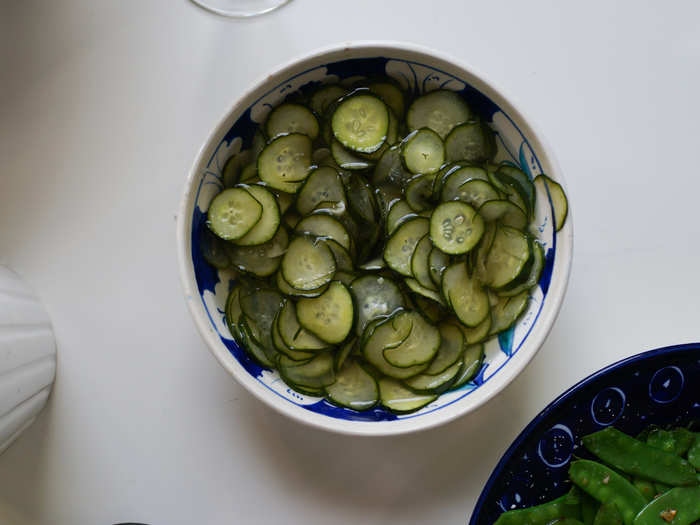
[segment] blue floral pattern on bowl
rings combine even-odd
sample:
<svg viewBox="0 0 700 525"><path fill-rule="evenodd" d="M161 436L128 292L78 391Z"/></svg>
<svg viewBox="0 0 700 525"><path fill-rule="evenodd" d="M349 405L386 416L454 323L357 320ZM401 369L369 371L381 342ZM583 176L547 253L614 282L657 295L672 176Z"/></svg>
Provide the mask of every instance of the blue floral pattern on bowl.
<svg viewBox="0 0 700 525"><path fill-rule="evenodd" d="M649 425L684 425L700 420L700 391L697 387L700 377L700 343L662 348L636 355L609 366L581 381L551 403L523 430L501 459L488 480L471 517L470 525L491 525L502 512L543 503L564 494L570 487L568 480L568 466L573 456L592 458L580 443L583 436L611 425L631 435L636 435Z"/></svg>
<svg viewBox="0 0 700 525"><path fill-rule="evenodd" d="M283 382L276 371L259 367L234 340L225 324L224 311L226 298L236 279L229 271L217 271L204 261L199 252L199 236L206 219L206 211L212 199L222 188L222 167L230 156L250 146L255 125L262 123L271 109L293 92L309 92L321 84L340 81L349 84L361 77L389 76L414 95L441 88L457 91L463 95L477 114L491 124L496 133L498 145L497 161L506 161L518 166L532 178L543 172L541 164L527 139L512 119L494 102L469 84L446 72L418 62L381 57L342 60L314 67L291 77L264 94L246 109L221 140L200 175L192 219L191 240L192 260L200 297L213 328L235 359L266 388L292 403L311 411L337 418L356 421L381 421L416 418L452 404L469 395L490 379L515 356L529 335L544 306L555 261L557 236L551 224L552 206L548 196L540 196L533 225L546 251L546 264L538 287L533 289L527 310L514 327L486 345L484 364L474 380L457 390L442 395L437 400L415 413L404 415L396 415L382 408L359 412L334 406L323 399L297 393Z"/></svg>

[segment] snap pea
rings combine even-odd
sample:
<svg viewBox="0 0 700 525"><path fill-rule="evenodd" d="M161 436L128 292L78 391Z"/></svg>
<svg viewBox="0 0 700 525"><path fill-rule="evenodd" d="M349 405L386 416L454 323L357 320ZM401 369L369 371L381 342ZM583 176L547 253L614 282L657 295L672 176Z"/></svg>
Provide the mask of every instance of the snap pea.
<svg viewBox="0 0 700 525"><path fill-rule="evenodd" d="M695 437L694 442L689 449L687 455L688 460L691 465L698 470L700 470L700 434L696 434Z"/></svg>
<svg viewBox="0 0 700 525"><path fill-rule="evenodd" d="M584 525L593 525L595 518L600 506L599 502L592 497L586 493L581 493L581 519Z"/></svg>
<svg viewBox="0 0 700 525"><path fill-rule="evenodd" d="M655 448L680 456L684 455L694 442L695 436L692 432L684 428L676 428L672 430L654 429L647 435L646 443Z"/></svg>
<svg viewBox="0 0 700 525"><path fill-rule="evenodd" d="M631 525L635 516L647 503L644 497L633 485L611 469L599 463L588 460L578 460L572 462L569 469L569 476L576 485L602 503L612 503L616 505L621 514L625 525Z"/></svg>
<svg viewBox="0 0 700 525"><path fill-rule="evenodd" d="M580 516L580 494L576 488L572 486L572 490L566 494L554 500L540 505L522 509L517 509L508 511L500 515L494 525L546 525L553 521L567 518L578 519Z"/></svg>
<svg viewBox="0 0 700 525"><path fill-rule="evenodd" d="M668 485L663 483L655 482L654 485L656 493L657 496L662 494L666 492L672 488L672 487Z"/></svg>
<svg viewBox="0 0 700 525"><path fill-rule="evenodd" d="M634 525L688 525L700 519L700 487L679 487L673 488L646 505L639 513L634 520Z"/></svg>
<svg viewBox="0 0 700 525"><path fill-rule="evenodd" d="M657 493L653 483L647 480L635 476L632 480L633 485L637 488L647 501L651 501Z"/></svg>
<svg viewBox="0 0 700 525"><path fill-rule="evenodd" d="M687 461L673 454L660 450L635 439L611 427L602 430L584 437L582 440L585 447L594 454L607 463L624 472L675 486L682 485L693 485L697 483L695 470Z"/></svg>
<svg viewBox="0 0 700 525"><path fill-rule="evenodd" d="M605 503L600 506L594 520L594 525L622 525L622 517L616 505L611 503Z"/></svg>

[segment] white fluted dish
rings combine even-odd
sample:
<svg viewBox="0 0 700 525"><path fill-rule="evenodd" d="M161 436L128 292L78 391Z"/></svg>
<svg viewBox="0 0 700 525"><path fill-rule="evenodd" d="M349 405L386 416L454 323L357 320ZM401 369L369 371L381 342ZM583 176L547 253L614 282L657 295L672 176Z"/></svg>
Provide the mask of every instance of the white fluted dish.
<svg viewBox="0 0 700 525"><path fill-rule="evenodd" d="M35 420L47 401L55 378L56 368L56 345L49 317L39 299L17 274L5 267L0 266L0 453L4 452Z"/></svg>

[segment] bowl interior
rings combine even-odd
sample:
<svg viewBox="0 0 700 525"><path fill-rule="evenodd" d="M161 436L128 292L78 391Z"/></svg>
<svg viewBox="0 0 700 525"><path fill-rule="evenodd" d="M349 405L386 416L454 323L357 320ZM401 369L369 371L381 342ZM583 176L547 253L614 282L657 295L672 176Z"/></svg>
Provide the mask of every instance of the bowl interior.
<svg viewBox="0 0 700 525"><path fill-rule="evenodd" d="M553 402L538 415L518 437L501 459L487 483L473 512L470 525L491 525L503 511L540 504L564 494L569 489L568 466L572 456L590 457L579 441L583 436L611 425L631 435L635 435L650 425L685 425L700 419L700 406L697 395L697 384L700 379L700 343L653 350L621 361L594 374L573 387Z"/></svg>
<svg viewBox="0 0 700 525"><path fill-rule="evenodd" d="M324 400L300 394L287 387L276 372L261 368L233 340L224 320L225 299L235 280L229 271L216 271L204 261L198 248L200 233L205 226L206 214L210 201L222 188L221 170L228 157L250 146L255 127L264 121L269 111L291 93L309 93L321 84L339 81L348 84L361 77L391 77L414 96L439 88L450 89L461 93L479 116L488 122L496 132L498 147L497 161L506 161L518 166L532 177L544 172L564 184L536 134L515 109L491 87L479 78L448 61L417 50L386 46L358 46L323 52L282 69L246 94L221 122L201 151L190 176L183 206L181 220L183 280L190 307L201 331L220 362L244 385L273 406L308 423L347 432L374 433L382 427L381 432L392 433L433 425L452 418L484 402L515 376L526 364L543 341L558 311L568 278L571 250L571 220L557 234L552 227L552 206L548 195L539 198L534 225L546 251L546 264L538 287L533 290L527 311L515 326L487 345L485 362L475 379L460 389L443 395L417 413L397 415L381 408L360 412L334 406Z"/></svg>

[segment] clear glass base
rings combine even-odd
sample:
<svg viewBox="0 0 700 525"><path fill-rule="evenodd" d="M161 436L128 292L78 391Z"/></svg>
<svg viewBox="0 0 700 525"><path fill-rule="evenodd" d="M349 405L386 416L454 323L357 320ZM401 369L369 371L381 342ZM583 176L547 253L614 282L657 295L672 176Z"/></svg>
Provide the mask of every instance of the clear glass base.
<svg viewBox="0 0 700 525"><path fill-rule="evenodd" d="M235 18L246 18L261 15L272 11L290 2L292 0L190 0L195 4L202 8L219 15Z"/></svg>

